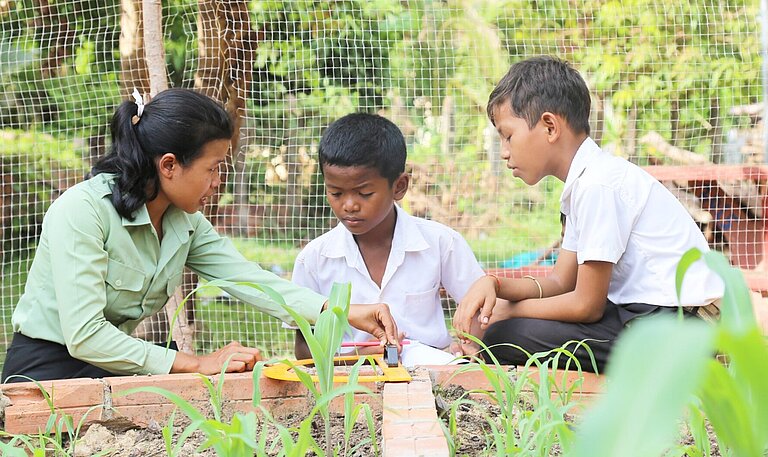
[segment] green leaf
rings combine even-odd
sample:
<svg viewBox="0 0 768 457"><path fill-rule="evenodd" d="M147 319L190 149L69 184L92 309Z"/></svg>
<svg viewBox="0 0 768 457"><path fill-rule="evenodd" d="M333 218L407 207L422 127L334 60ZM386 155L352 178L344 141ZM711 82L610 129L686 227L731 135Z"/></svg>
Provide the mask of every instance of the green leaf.
<svg viewBox="0 0 768 457"><path fill-rule="evenodd" d="M763 453L759 448L752 429L749 399L744 394L726 368L716 361L710 361L706 382L701 391L702 407L718 437L721 441L734 451L734 455L742 457L762 457Z"/></svg>
<svg viewBox="0 0 768 457"><path fill-rule="evenodd" d="M644 319L626 330L616 344L607 369L608 385L607 392L588 413L579 431L574 453L575 457L599 457L603 456L644 457L658 455L673 442L676 425L693 393L699 387L714 349L714 328L702 322L678 320L664 316Z"/></svg>
<svg viewBox="0 0 768 457"><path fill-rule="evenodd" d="M692 248L684 253L679 262L676 269L675 280L675 284L678 304L681 298L682 285L685 274L692 264L702 258L702 252L696 248Z"/></svg>
<svg viewBox="0 0 768 457"><path fill-rule="evenodd" d="M724 255L715 251L709 251L704 254L704 259L709 268L719 274L726 285L720 308L721 312L720 323L727 332L742 335L758 328L751 301L750 293L742 274L738 269L732 267Z"/></svg>

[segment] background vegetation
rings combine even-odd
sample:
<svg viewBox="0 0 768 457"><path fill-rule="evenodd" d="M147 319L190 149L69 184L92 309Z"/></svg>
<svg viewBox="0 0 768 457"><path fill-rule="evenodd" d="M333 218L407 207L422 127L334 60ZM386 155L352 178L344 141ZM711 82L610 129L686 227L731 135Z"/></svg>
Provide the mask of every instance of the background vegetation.
<svg viewBox="0 0 768 457"><path fill-rule="evenodd" d="M489 91L511 63L536 54L553 54L571 61L584 75L594 95L593 135L604 148L641 164L656 163L655 153L637 140L649 131L659 132L670 144L696 152L714 162L740 161L738 130L754 126L755 117L732 114L731 108L761 102L759 8L757 0L663 2L659 0L595 0L563 1L483 0L213 1L167 0L163 2L165 62L170 86L195 87L223 99L242 101L237 111L242 127L226 184L210 215L223 232L235 237L247 256L275 271L288 273L302 244L333 225L333 217L325 205L314 156L322 128L341 114L357 110L379 112L395 121L407 137L414 180L404 206L415 215L436 219L461 230L484 265L494 267L518 254L546 248L559 237L558 201L561 184L551 179L529 189L506 173L497 159L499 146L483 112ZM119 2L0 0L0 148L3 195L3 271L0 320L6 332L0 339L0 354L10 333L10 313L19 296L44 211L53 198L82 176L91 162L108 148L107 127L110 113L137 82L128 42L136 37L128 12L141 1ZM199 349L218 345L222 338L238 337L283 350L284 336L273 322L239 304L215 298L198 303ZM205 31L214 30L226 45L211 57Z"/></svg>

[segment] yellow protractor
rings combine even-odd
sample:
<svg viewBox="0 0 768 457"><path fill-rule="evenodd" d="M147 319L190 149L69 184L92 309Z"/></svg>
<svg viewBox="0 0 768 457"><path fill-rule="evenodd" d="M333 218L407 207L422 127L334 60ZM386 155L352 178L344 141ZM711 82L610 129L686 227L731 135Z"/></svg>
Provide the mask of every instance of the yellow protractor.
<svg viewBox="0 0 768 457"><path fill-rule="evenodd" d="M365 356L353 355L335 357L333 362L355 362L361 358L373 359L380 370L382 374L372 375L362 375L358 376L357 381L361 383L374 382L408 382L412 380L406 369L401 365L394 367L388 367L381 355ZM272 379L288 381L300 381L298 376L294 371L295 367L314 365L314 359L303 359L290 362L286 361L265 367L263 371L264 376ZM349 381L349 375L334 375L333 380L334 383L345 383ZM319 381L317 376L313 374L309 376L315 382Z"/></svg>

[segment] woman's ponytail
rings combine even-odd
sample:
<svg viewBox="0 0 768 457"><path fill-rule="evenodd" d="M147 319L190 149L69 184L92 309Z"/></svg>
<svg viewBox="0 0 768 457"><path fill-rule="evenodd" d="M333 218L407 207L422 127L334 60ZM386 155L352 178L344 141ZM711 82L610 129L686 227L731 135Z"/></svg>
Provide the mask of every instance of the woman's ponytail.
<svg viewBox="0 0 768 457"><path fill-rule="evenodd" d="M223 107L209 97L187 89L169 89L159 94L143 107L143 112L139 116L139 105L133 101L124 101L117 108L112 118L111 127L112 142L109 153L98 161L91 170L92 177L101 173L111 173L116 175L111 200L118 213L127 219L133 220L135 211L147 202L155 198L159 191L158 173L154 159L166 153L173 153L181 165L187 165L198 156L206 143L215 140L232 138L232 125L230 119Z"/></svg>

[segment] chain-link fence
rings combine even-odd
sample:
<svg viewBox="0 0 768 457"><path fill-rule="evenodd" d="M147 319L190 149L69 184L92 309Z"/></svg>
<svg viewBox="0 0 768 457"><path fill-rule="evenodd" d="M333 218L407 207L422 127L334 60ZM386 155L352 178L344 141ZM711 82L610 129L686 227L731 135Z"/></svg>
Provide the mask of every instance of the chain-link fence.
<svg viewBox="0 0 768 457"><path fill-rule="evenodd" d="M593 94L593 136L605 149L649 168L679 196L714 246L730 253L733 263L751 272L756 288L765 274L767 201L764 145L761 12L758 0L669 2L658 0L549 0L203 1L169 0L162 3L164 61L146 61L147 42L141 0L106 1L0 0L0 143L3 229L0 359L12 334L11 313L23 289L46 207L66 188L79 181L108 145L108 122L114 107L136 87L149 93L151 69L166 73L169 87L194 87L221 100L236 119L240 131L219 197L205 209L213 222L249 258L286 277L302 245L334 225L317 168L316 149L323 127L349 111L377 112L395 121L407 138L412 185L402 205L412 214L444 222L464 234L484 267L496 269L544 268L553 261L560 232L558 195L563 184L550 178L531 188L514 179L498 158L499 143L484 114L488 94L511 63L536 54L552 54L568 60L583 74ZM275 320L216 290L202 290L181 314L182 328L194 350L208 350L234 339L281 354L290 350L290 337ZM162 340L168 334L167 318L160 318L139 329L149 339Z"/></svg>

